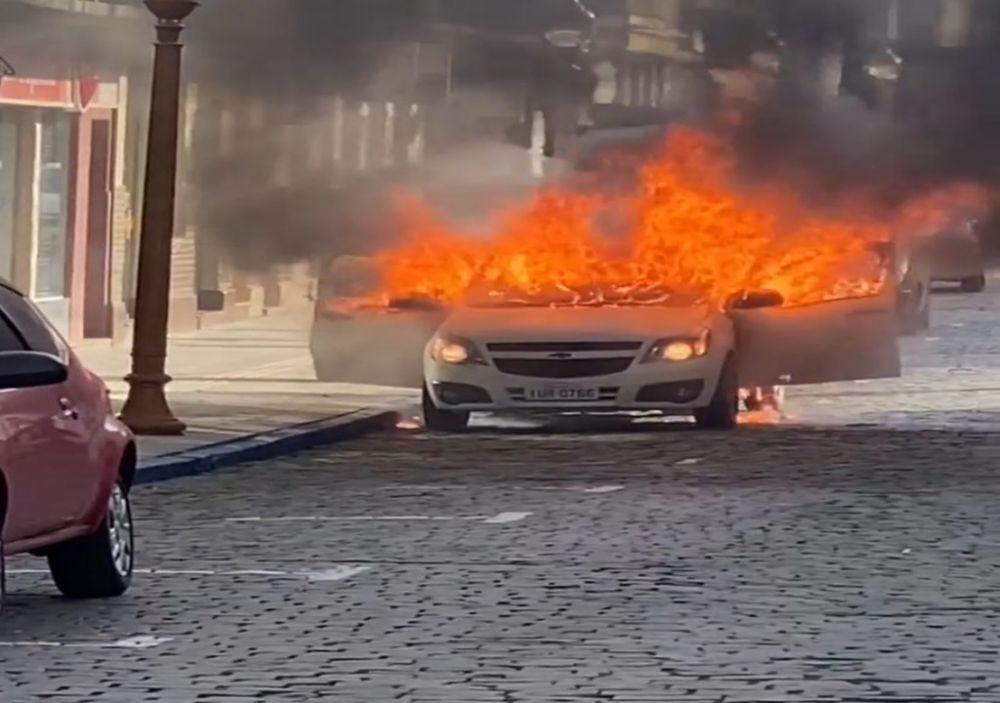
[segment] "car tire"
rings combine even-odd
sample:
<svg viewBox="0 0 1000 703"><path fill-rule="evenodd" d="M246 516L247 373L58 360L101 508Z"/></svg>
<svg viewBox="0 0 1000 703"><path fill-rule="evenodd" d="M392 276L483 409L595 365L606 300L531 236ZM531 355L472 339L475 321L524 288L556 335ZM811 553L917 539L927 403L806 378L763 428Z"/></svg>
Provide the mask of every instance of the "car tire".
<svg viewBox="0 0 1000 703"><path fill-rule="evenodd" d="M115 485L110 497L106 515L99 529L93 533L56 546L47 554L50 572L57 587L62 594L70 598L82 599L116 597L126 592L132 580L134 557L134 545L131 509L128 488L120 482Z"/></svg>
<svg viewBox="0 0 1000 703"><path fill-rule="evenodd" d="M2 535L0 533L0 614L2 614L4 610L6 598L6 558L4 552L4 543ZM0 527L2 527L3 523L0 519Z"/></svg>
<svg viewBox="0 0 1000 703"><path fill-rule="evenodd" d="M907 311L902 314L899 323L899 329L901 335L908 336L912 336L927 331L930 327L930 308L928 304L920 310L912 311Z"/></svg>
<svg viewBox="0 0 1000 703"><path fill-rule="evenodd" d="M724 364L717 387L709 406L695 411L695 422L698 429L711 430L730 430L735 429L738 423L739 401L739 387L737 363L731 355Z"/></svg>
<svg viewBox="0 0 1000 703"><path fill-rule="evenodd" d="M930 329L931 323L931 313L929 300L918 314L916 320L916 324L918 332L924 332Z"/></svg>
<svg viewBox="0 0 1000 703"><path fill-rule="evenodd" d="M979 275L961 280L961 290L966 293L979 293L985 290L986 286L986 278L984 274Z"/></svg>
<svg viewBox="0 0 1000 703"><path fill-rule="evenodd" d="M448 433L461 432L467 428L472 414L466 412L442 410L436 407L425 385L422 395L422 402L425 427L429 430L436 432L444 432Z"/></svg>

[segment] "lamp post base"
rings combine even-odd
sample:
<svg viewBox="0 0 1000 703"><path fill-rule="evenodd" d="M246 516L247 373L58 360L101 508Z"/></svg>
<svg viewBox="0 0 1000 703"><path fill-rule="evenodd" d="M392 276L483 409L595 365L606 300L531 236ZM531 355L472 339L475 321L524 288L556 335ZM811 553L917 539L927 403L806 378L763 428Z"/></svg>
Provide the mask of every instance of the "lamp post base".
<svg viewBox="0 0 1000 703"><path fill-rule="evenodd" d="M167 374L154 374L148 375L130 374L124 378L130 385L130 391L119 418L137 435L169 436L183 435L187 426L174 416L165 398L164 387L171 379Z"/></svg>

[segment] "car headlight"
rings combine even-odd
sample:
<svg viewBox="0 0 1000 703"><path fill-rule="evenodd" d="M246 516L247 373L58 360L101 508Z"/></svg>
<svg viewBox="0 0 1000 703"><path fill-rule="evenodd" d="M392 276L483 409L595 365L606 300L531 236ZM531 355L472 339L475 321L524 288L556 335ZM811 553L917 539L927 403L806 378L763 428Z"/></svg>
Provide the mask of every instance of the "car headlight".
<svg viewBox="0 0 1000 703"><path fill-rule="evenodd" d="M709 352L710 340L710 332L706 330L696 337L685 337L665 338L654 343L647 354L644 362L662 361L681 362L705 356Z"/></svg>
<svg viewBox="0 0 1000 703"><path fill-rule="evenodd" d="M477 364L486 364L485 359L474 343L466 339L449 335L439 335L434 338L430 351L431 358L442 363L457 365L472 363Z"/></svg>

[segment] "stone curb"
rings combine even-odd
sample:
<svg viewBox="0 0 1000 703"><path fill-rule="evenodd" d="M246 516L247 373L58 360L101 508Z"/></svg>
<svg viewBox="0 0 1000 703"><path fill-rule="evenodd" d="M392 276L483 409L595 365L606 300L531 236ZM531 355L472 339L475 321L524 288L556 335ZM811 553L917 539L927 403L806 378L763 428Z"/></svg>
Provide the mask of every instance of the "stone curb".
<svg viewBox="0 0 1000 703"><path fill-rule="evenodd" d="M319 446L353 439L368 433L392 427L398 420L398 414L392 411L376 410L361 410L325 419L281 428L271 431L170 454L140 459L135 484L150 484L185 477L201 475L239 464L276 458Z"/></svg>

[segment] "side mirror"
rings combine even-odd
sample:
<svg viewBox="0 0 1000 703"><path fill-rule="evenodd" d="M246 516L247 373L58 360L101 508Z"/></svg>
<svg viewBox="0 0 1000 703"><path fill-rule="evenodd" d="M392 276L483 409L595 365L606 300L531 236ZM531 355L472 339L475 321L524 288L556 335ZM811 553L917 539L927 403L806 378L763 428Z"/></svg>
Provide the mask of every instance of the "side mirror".
<svg viewBox="0 0 1000 703"><path fill-rule="evenodd" d="M727 308L731 310L750 310L780 307L785 303L783 296L779 292L773 291L745 291L734 296L728 301Z"/></svg>
<svg viewBox="0 0 1000 703"><path fill-rule="evenodd" d="M0 352L0 390L21 389L57 385L66 381L68 377L68 368L62 361L53 355L37 352L23 351L25 352Z"/></svg>

